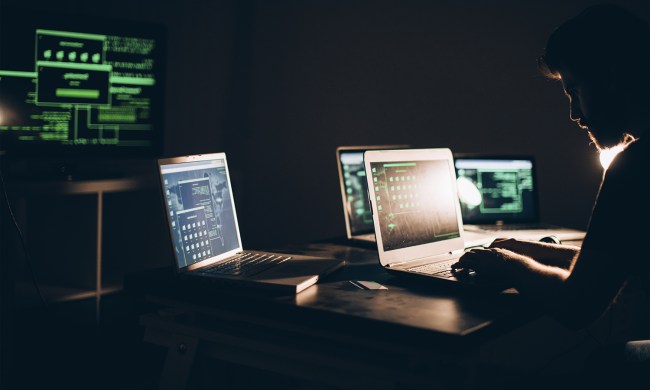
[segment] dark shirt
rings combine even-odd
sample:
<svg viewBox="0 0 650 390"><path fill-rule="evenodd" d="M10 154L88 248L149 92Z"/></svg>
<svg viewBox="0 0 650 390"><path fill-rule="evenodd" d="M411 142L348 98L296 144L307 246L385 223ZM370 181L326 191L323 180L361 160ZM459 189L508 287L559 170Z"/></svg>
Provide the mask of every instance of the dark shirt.
<svg viewBox="0 0 650 390"><path fill-rule="evenodd" d="M631 144L615 158L604 175L579 257L567 282L568 296L573 298L566 300L562 315L571 322L583 326L600 316L613 303L609 315L618 316L619 325L625 327L623 338L650 338L650 302L649 297L650 275L650 194L649 187L650 175L649 144L646 136Z"/></svg>

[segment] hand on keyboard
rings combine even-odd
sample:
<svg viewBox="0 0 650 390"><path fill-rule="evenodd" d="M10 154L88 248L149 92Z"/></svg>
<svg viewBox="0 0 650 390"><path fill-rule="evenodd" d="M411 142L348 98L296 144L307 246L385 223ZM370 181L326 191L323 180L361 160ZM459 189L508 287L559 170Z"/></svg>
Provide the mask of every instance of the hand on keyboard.
<svg viewBox="0 0 650 390"><path fill-rule="evenodd" d="M458 277L472 277L480 284L506 286L504 275L506 275L507 260L505 256L508 256L507 251L500 249L473 248L467 251L456 263L451 266Z"/></svg>

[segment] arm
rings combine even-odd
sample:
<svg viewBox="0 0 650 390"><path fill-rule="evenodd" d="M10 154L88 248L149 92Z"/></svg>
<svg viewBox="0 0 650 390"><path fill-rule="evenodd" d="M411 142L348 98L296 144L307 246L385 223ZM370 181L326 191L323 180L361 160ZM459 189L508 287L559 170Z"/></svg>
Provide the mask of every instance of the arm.
<svg viewBox="0 0 650 390"><path fill-rule="evenodd" d="M573 328L585 326L602 314L615 298L628 276L635 273L643 275L648 273L649 248L647 244L650 235L645 218L642 224L636 224L640 216L650 216L648 209L649 192L648 187L648 157L626 161L626 152L618 156L607 172L607 178L602 184L592 216L588 232L581 249L575 256L567 269L553 266L508 249L495 247L489 249L468 251L454 268L470 268L481 274L506 277L520 292L540 302L556 313L557 318ZM536 246L535 250L540 249L546 253L544 246ZM532 250L530 245L525 244L527 248Z"/></svg>
<svg viewBox="0 0 650 390"><path fill-rule="evenodd" d="M614 263L621 257L611 246L602 245L602 237L596 234L587 237L582 250L568 268L545 264L531 257L504 248L472 249L462 256L453 268L472 269L480 275L490 278L504 279L521 293L535 300L554 312L570 326L582 326L594 319L605 310L623 283L628 269ZM541 251L548 249L541 247Z"/></svg>
<svg viewBox="0 0 650 390"><path fill-rule="evenodd" d="M520 292L534 298L547 306L554 306L553 302L560 298L563 285L569 276L569 270L541 263L530 257L502 248L490 248L488 249L472 249L462 256L458 263L454 264L453 268L467 268L475 270L479 274L491 278L506 279Z"/></svg>
<svg viewBox="0 0 650 390"><path fill-rule="evenodd" d="M456 269L473 269L482 277L504 279L522 294L536 301L557 314L567 325L579 327L586 324L603 312L616 294L625 276L621 269L608 272L602 267L603 260L607 258L607 254L600 254L589 251L582 253L570 270L541 263L530 257L501 248L491 248L487 249L472 249L462 256L452 267Z"/></svg>
<svg viewBox="0 0 650 390"><path fill-rule="evenodd" d="M538 262L545 265L557 267L565 269L569 269L573 261L580 252L580 248L575 246L554 244L535 241L512 239L496 239L490 246L490 248L499 248L508 250L534 259Z"/></svg>

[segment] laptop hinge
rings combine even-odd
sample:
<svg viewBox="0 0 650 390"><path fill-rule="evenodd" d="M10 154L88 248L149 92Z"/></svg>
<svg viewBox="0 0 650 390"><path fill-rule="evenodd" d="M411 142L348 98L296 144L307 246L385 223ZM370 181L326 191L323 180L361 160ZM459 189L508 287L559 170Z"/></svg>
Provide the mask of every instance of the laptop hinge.
<svg viewBox="0 0 650 390"><path fill-rule="evenodd" d="M448 256L453 254L453 252L446 252L448 253L431 256L426 256L419 258L406 261L391 263L386 265L387 268L392 268L400 266L405 264L419 261L425 259L431 259L433 260L440 257L448 257Z"/></svg>

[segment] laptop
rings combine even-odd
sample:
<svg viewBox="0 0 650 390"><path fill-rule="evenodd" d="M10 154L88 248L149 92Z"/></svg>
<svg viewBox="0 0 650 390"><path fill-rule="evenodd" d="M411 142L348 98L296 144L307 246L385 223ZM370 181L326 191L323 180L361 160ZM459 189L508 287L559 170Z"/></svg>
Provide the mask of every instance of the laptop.
<svg viewBox="0 0 650 390"><path fill-rule="evenodd" d="M225 153L216 153L163 159L158 160L161 186L173 251L175 269L181 277L199 279L203 281L269 289L290 293L297 293L316 283L321 277L341 267L345 263L341 260L255 251L244 251L242 245Z"/></svg>
<svg viewBox="0 0 650 390"><path fill-rule="evenodd" d="M409 147L407 145L377 145L373 146L340 146L336 150L337 163L346 230L347 238L352 241L370 243L375 244L375 238L372 215L368 201L366 174L363 160L364 152L368 150L389 149L397 149Z"/></svg>
<svg viewBox="0 0 650 390"><path fill-rule="evenodd" d="M536 177L536 170L534 158L527 156L505 156L459 155L455 157L455 166L458 178L458 192L463 220L467 231L498 233L502 237L509 237L538 240L543 237L554 236L561 240L582 240L586 233L582 231L541 223L538 202L538 187Z"/></svg>
<svg viewBox="0 0 650 390"><path fill-rule="evenodd" d="M412 149L408 150L366 151L364 156L368 187L379 258L381 265L389 272L402 275L429 278L449 283L476 284L477 280L475 273L461 274L453 272L451 267L464 252L466 247L464 238L465 234L457 195L453 156L449 149Z"/></svg>

